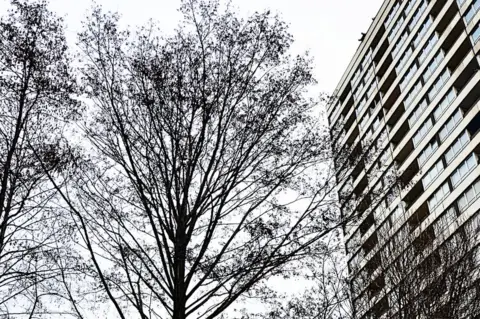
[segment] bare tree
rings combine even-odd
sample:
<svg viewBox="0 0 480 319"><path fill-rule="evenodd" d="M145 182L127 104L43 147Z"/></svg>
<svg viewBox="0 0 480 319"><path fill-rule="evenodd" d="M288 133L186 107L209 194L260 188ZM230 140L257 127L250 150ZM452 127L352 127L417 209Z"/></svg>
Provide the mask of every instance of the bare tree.
<svg viewBox="0 0 480 319"><path fill-rule="evenodd" d="M257 13L245 20L238 19L229 7L223 10L217 1L183 1L184 22L173 36L161 39L153 25L142 29L133 36L119 29L117 16L95 9L78 40L83 58L82 76L86 94L91 102L84 130L89 144L73 172L49 175L56 182L62 174L71 182L69 188L57 186L79 229L79 242L89 254L88 278L97 283L120 318L135 316L142 318L205 318L224 317L226 309L247 299L260 300L271 297L268 282L271 278L288 274L288 267L312 254L321 254L324 247L320 240L345 223L338 214L334 193L334 172L328 131L316 115L313 101L305 98L306 90L313 82L309 58L300 56L292 59L287 54L292 38L283 22L269 13Z"/></svg>
<svg viewBox="0 0 480 319"><path fill-rule="evenodd" d="M376 258L372 258L373 262L368 265L369 271L362 272L353 285L356 295L360 295L356 304L357 309L367 308L374 303L370 311L360 318L426 318L477 318L480 314L480 292L478 286L480 263L477 232L472 232L469 223L478 223L479 217L478 213L465 225L449 236L449 223L456 218L455 208L451 206L438 221L447 220L451 221L444 224L438 223L430 226L418 235L413 230L412 225L416 225L415 221L407 222L392 238L383 233L379 242L383 247ZM446 231L446 236L440 234ZM363 295L359 292L364 290ZM372 278L374 272L376 277Z"/></svg>
<svg viewBox="0 0 480 319"><path fill-rule="evenodd" d="M74 80L71 75L61 21L48 10L45 1L31 2L13 0L11 9L0 21L0 317L11 318L15 315L24 315L32 318L43 311L43 297L55 295L53 280L58 273L54 260L59 256L63 236L68 232L58 211L52 207L51 202L55 192L40 164L50 172L62 170L68 159L60 157L59 137L65 121L72 119L78 110L70 95L74 92Z"/></svg>
<svg viewBox="0 0 480 319"><path fill-rule="evenodd" d="M347 251L352 252L361 244L358 239L377 223L375 217L377 208L387 206L398 194L400 189L404 189L410 186L404 175L399 173L394 163L388 165L385 160L391 150L387 142L387 131L380 132L375 139L370 138L367 131L356 143L352 143L342 135L344 122L339 121L331 129L330 146L332 150L332 158L335 165L335 182L338 192L337 205L339 212L342 216L344 236L338 233L334 233L321 243L325 245L322 253L313 253L298 266L304 270L304 275L307 280L305 285L310 287L300 296L283 295L283 303L277 300L271 305L272 310L269 314L256 316L262 318L354 318L352 293L347 265L347 259L345 247L345 239ZM379 177L378 187L372 188L366 183L372 181ZM369 172L362 179L358 179L364 169ZM329 103L335 103L335 97ZM357 182L353 188L355 178Z"/></svg>
<svg viewBox="0 0 480 319"><path fill-rule="evenodd" d="M333 234L328 239L323 241L325 245L322 251L310 256L297 265L297 271L299 274L293 284L305 287L299 291L274 296L276 297L270 305L268 313L248 316L244 318L285 319L301 318L306 319L354 319L353 315L350 297L351 296L348 281L348 275L342 238L339 234Z"/></svg>

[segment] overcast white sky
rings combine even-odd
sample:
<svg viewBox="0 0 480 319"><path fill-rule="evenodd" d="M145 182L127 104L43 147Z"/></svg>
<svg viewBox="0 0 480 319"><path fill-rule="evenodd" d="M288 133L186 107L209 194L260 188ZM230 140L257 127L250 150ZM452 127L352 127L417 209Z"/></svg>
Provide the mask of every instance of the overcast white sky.
<svg viewBox="0 0 480 319"><path fill-rule="evenodd" d="M269 8L272 12L281 14L284 20L290 24L290 30L295 39L294 49L296 54L308 49L315 58L316 76L319 83L318 92L331 93L337 84L354 53L359 43L360 33L365 32L380 7L383 0L232 0L233 4L244 14ZM121 12L123 22L132 26L144 24L150 18L157 20L166 30L175 28L180 17L177 11L181 0L95 0L106 9ZM69 34L72 38L80 27L80 22L92 4L92 0L50 0L51 8L66 19ZM4 12L9 0L0 0L0 12Z"/></svg>

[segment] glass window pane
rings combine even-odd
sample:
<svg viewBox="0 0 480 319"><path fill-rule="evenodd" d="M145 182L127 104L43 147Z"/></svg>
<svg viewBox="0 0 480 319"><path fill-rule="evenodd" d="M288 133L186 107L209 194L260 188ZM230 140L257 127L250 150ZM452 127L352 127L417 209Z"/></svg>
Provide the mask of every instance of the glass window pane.
<svg viewBox="0 0 480 319"><path fill-rule="evenodd" d="M449 187L447 183L445 183L442 188L444 196L448 195L450 192L450 191Z"/></svg>
<svg viewBox="0 0 480 319"><path fill-rule="evenodd" d="M458 173L454 173L451 178L452 179L452 183L454 186L458 183L459 179L459 175Z"/></svg>
<svg viewBox="0 0 480 319"><path fill-rule="evenodd" d="M443 129L439 132L439 136L441 141L445 140L447 133L445 128Z"/></svg>
<svg viewBox="0 0 480 319"><path fill-rule="evenodd" d="M474 186L475 191L477 195L480 194L480 180L476 182Z"/></svg>
<svg viewBox="0 0 480 319"><path fill-rule="evenodd" d="M475 195L475 191L473 187L472 187L467 191L466 196L467 200L469 203L474 199L476 194Z"/></svg>
<svg viewBox="0 0 480 319"><path fill-rule="evenodd" d="M463 196L458 200L458 204L459 208L461 211L465 208L467 204L467 200L466 200L465 196Z"/></svg>
<svg viewBox="0 0 480 319"><path fill-rule="evenodd" d="M469 170L476 166L476 158L474 154L473 154L468 158L467 165L468 163L468 168Z"/></svg>
<svg viewBox="0 0 480 319"><path fill-rule="evenodd" d="M480 38L480 23L474 30L474 32L472 34L472 39L473 43L476 43Z"/></svg>
<svg viewBox="0 0 480 319"><path fill-rule="evenodd" d="M451 161L453 156L452 155L452 151L450 150L446 153L445 158L448 164L450 161Z"/></svg>

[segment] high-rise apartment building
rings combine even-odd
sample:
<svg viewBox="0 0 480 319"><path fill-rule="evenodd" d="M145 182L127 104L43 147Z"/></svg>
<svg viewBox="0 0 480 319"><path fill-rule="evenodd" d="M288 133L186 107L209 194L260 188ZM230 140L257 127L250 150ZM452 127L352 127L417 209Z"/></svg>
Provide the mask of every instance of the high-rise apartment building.
<svg viewBox="0 0 480 319"><path fill-rule="evenodd" d="M384 251L390 247L401 247L399 254L410 249L415 253L418 264L430 257L421 251L428 245L430 255L459 230L465 231L476 240L480 231L480 133L480 0L385 0L367 32L362 35L361 43L335 91L336 98L328 107L329 121L337 148L366 155L344 167L337 163L339 194L351 193L359 199L355 206L342 208L345 217L354 212L360 215L359 219L344 229L356 318L395 318L395 285L383 274L393 260L385 260ZM389 183L393 174L400 183ZM415 245L421 240L423 245Z"/></svg>

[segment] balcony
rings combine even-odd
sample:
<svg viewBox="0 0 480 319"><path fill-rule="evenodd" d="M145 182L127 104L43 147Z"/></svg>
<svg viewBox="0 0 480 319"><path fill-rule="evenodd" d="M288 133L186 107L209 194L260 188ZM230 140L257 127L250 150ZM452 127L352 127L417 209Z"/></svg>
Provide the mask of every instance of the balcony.
<svg viewBox="0 0 480 319"><path fill-rule="evenodd" d="M366 272L369 276L373 274L381 265L381 258L380 253L377 253L365 264L365 268Z"/></svg>
<svg viewBox="0 0 480 319"><path fill-rule="evenodd" d="M420 171L419 166L417 161L412 161L414 162L411 162L408 168L407 168L402 172L401 172L399 177L398 178L397 182L401 189L401 197L405 197L414 187L417 183L422 183L420 182L422 181L415 177L419 175Z"/></svg>
<svg viewBox="0 0 480 319"><path fill-rule="evenodd" d="M429 211L427 203L425 203L427 202L423 203L407 221L410 229L410 233L414 231L429 215Z"/></svg>
<svg viewBox="0 0 480 319"><path fill-rule="evenodd" d="M449 81L442 88L435 99L427 109L426 113L430 113L432 109L450 88L452 80L458 87L468 87L468 90L463 90L457 94L457 100L462 101L467 94L475 94L479 95L479 90L471 90L473 85L477 86L478 85L477 81L471 79L473 76L477 67L474 66L478 63L472 57L473 53L471 51L461 58L453 51L447 54L455 57L447 60L450 61L457 61L452 64L457 66L452 74ZM413 160L424 147L425 142L430 141L433 136L430 132L415 150L408 146L409 152L406 153L406 157L404 156L399 157L399 149L397 148L394 152L395 159L401 166L406 165L410 165L409 161ZM442 117L444 121L452 111L456 107L450 106ZM442 120L439 121L443 123L436 123L432 131L433 133L444 124ZM410 143L410 141L403 140L400 144L403 150L405 143ZM462 39L457 44L465 43L465 34L462 34ZM406 135L409 136L414 132L410 132ZM406 158L409 160L407 164ZM469 104L470 107L473 104Z"/></svg>
<svg viewBox="0 0 480 319"><path fill-rule="evenodd" d="M375 223L374 214L372 211L365 219L361 224L359 228L360 230L360 234L363 236Z"/></svg>
<svg viewBox="0 0 480 319"><path fill-rule="evenodd" d="M369 299L372 299L378 295L382 290L385 286L385 278L383 275L379 275L374 281L373 280L367 288L368 295Z"/></svg>
<svg viewBox="0 0 480 319"><path fill-rule="evenodd" d="M398 146L405 136L406 136L410 129L408 122L409 121L405 121L396 131L392 137L390 138L395 150L397 144ZM390 118L388 124L389 129L391 132L393 127L397 122L400 117L401 118L404 112L403 105L400 105L395 111Z"/></svg>
<svg viewBox="0 0 480 319"><path fill-rule="evenodd" d="M399 151L396 157L396 162L398 163L398 167L401 167L407 158L409 158L410 154L414 151L415 147L414 149L413 141L410 139L408 139L403 145L403 146Z"/></svg>
<svg viewBox="0 0 480 319"><path fill-rule="evenodd" d="M387 113L389 111L398 99L401 93L401 91L397 82L394 87L393 84L397 78L397 76L394 70L392 70L391 74L386 78L383 84L380 88L380 91L384 97L384 101L383 106L387 112L384 113Z"/></svg>
<svg viewBox="0 0 480 319"><path fill-rule="evenodd" d="M363 243L362 248L363 254L366 256L374 248L375 248L378 243L378 238L376 233L375 232Z"/></svg>
<svg viewBox="0 0 480 319"><path fill-rule="evenodd" d="M467 129L472 139L480 131L480 113L477 113L473 119L471 120L467 126ZM476 154L480 154L480 145L477 145L477 146L474 150Z"/></svg>
<svg viewBox="0 0 480 319"><path fill-rule="evenodd" d="M406 204L406 209L410 208L424 192L423 184L420 182L415 184L405 196L403 200Z"/></svg>
<svg viewBox="0 0 480 319"><path fill-rule="evenodd" d="M428 248L432 248L431 247L435 239L435 235L433 227L431 226L426 229L413 241L412 246L415 252L415 255L420 256L422 256L424 251Z"/></svg>
<svg viewBox="0 0 480 319"><path fill-rule="evenodd" d="M383 298L373 306L369 314L368 318L383 318L382 316L388 311L389 307L388 299L386 295L384 298Z"/></svg>

